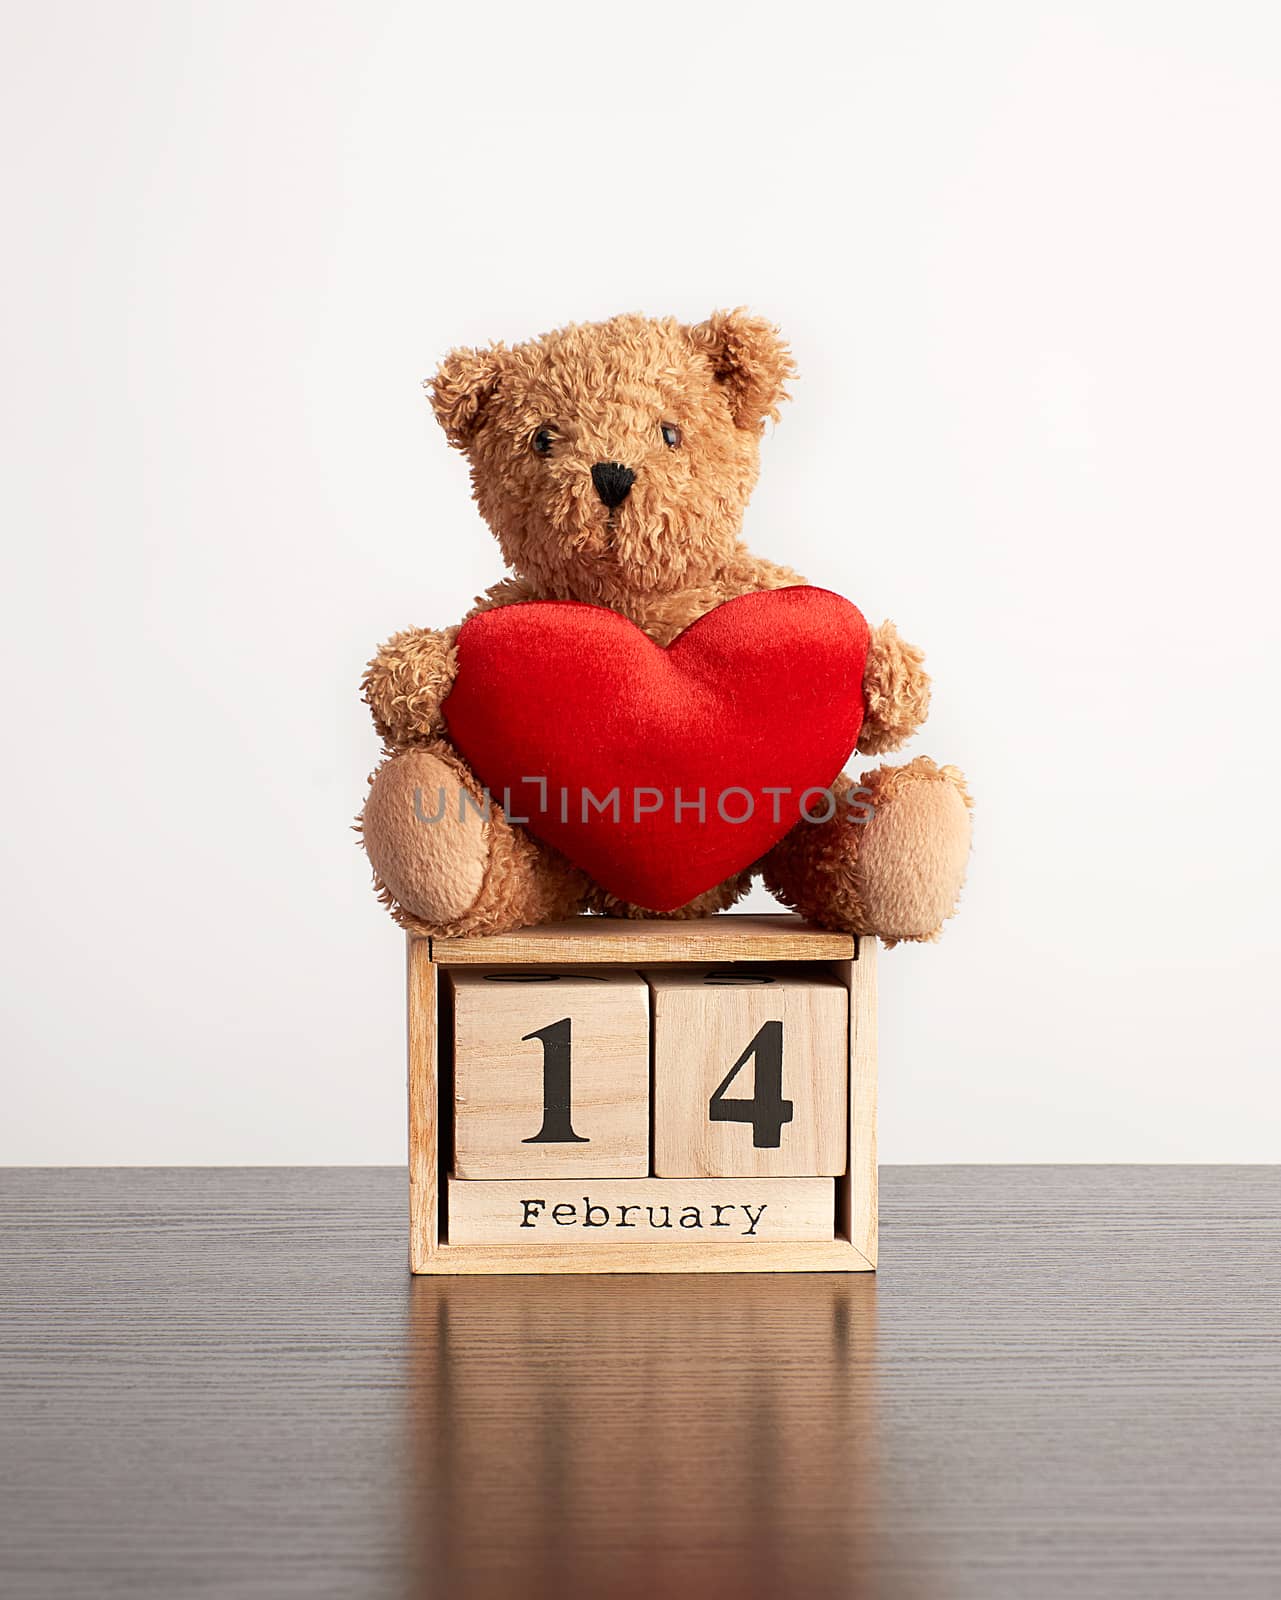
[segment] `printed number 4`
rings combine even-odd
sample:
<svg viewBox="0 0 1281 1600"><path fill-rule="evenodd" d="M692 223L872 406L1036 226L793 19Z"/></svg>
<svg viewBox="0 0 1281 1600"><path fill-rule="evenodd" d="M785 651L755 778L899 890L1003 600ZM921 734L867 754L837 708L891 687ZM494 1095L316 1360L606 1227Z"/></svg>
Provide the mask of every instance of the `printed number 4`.
<svg viewBox="0 0 1281 1600"><path fill-rule="evenodd" d="M712 1122L748 1122L753 1128L753 1147L760 1149L780 1148L782 1127L794 1118L793 1102L782 1097L783 1025L781 1020L771 1020L763 1025L710 1098L708 1112ZM728 1099L726 1092L741 1069L753 1056L755 1060L754 1093L752 1099Z"/></svg>

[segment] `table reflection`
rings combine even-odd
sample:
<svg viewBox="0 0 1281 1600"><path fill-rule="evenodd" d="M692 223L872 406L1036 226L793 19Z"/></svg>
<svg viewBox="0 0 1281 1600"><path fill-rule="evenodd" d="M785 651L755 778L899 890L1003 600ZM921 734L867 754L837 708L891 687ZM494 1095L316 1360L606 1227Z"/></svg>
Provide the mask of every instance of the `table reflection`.
<svg viewBox="0 0 1281 1600"><path fill-rule="evenodd" d="M409 1475L406 1511L415 1594L442 1592L448 1586L506 1595L767 1595L869 1592L879 1563L876 1283L871 1275L417 1278L409 1300Z"/></svg>

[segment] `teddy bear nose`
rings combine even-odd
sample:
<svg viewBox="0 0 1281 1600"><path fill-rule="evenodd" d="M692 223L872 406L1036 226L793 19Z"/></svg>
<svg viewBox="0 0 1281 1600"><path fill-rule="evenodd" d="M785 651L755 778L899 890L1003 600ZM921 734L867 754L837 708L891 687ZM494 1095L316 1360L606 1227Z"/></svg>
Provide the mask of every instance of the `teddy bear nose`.
<svg viewBox="0 0 1281 1600"><path fill-rule="evenodd" d="M591 476L599 497L608 508L613 509L626 499L635 481L634 471L616 462L603 462L592 465Z"/></svg>

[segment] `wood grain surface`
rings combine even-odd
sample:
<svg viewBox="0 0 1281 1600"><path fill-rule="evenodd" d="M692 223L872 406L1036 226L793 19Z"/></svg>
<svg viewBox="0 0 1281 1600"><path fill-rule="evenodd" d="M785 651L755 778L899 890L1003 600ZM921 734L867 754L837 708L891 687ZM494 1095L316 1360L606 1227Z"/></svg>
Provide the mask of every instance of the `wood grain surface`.
<svg viewBox="0 0 1281 1600"><path fill-rule="evenodd" d="M851 959L856 945L853 936L820 929L793 913L748 914L731 912L700 919L615 919L598 916L582 916L500 935L430 940L433 958L439 966L563 962L621 962L634 965L665 961L767 961Z"/></svg>
<svg viewBox="0 0 1281 1600"><path fill-rule="evenodd" d="M855 959L842 965L849 995L849 1172L847 1181L838 1185L838 1228L874 1269L878 1259L878 1159L877 1155L878 1041L877 943L873 938L859 941Z"/></svg>
<svg viewBox="0 0 1281 1600"><path fill-rule="evenodd" d="M431 961L429 940L407 939L407 1049L409 1220L409 1257L415 1271L422 1271L437 1251L439 1228L440 1125L438 1116L436 1074L439 973ZM423 1070L428 1062L432 1070Z"/></svg>
<svg viewBox="0 0 1281 1600"><path fill-rule="evenodd" d="M882 1172L880 1275L410 1279L405 1269L404 1169L0 1171L0 1590L8 1600L95 1597L424 1597L874 1596L888 1600L1271 1597L1281 1593L1281 1176L1276 1168L892 1168Z"/></svg>

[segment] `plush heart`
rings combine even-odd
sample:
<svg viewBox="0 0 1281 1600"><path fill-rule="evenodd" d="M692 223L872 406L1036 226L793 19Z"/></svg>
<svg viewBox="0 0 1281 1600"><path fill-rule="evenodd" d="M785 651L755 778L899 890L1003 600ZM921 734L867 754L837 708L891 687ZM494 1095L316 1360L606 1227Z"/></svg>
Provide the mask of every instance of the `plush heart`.
<svg viewBox="0 0 1281 1600"><path fill-rule="evenodd" d="M529 602L479 613L463 626L458 640L459 674L443 709L452 738L496 804L560 851L612 894L649 910L671 911L758 860L799 820L807 792L830 785L855 746L863 719L862 679L870 632L858 608L834 593L805 585L738 597L711 610L663 649L629 621L610 610L576 602Z"/></svg>

